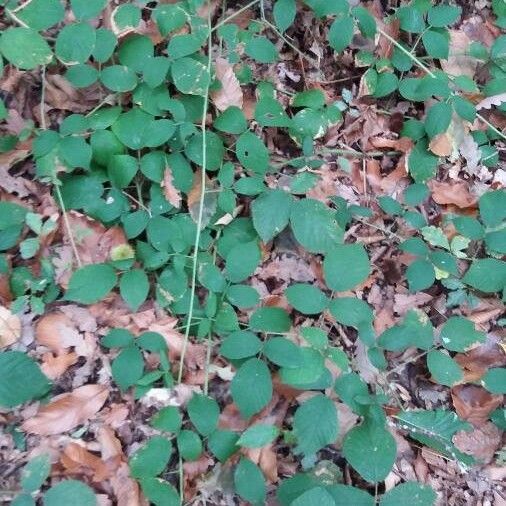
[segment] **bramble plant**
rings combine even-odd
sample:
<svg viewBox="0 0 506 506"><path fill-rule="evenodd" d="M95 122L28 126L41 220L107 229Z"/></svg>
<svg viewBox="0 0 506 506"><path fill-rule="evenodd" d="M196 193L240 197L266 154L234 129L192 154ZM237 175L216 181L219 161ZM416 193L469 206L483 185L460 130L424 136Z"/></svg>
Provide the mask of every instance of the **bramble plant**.
<svg viewBox="0 0 506 506"><path fill-rule="evenodd" d="M477 214L461 213L455 208L440 221L431 219L424 207L431 198L431 180L455 161L471 178L480 166L493 169L499 161L498 143L506 137L486 111L506 112L506 34L497 37L490 48L476 41L455 51L450 27L458 25L463 9L452 3L415 0L405 3L380 20L365 3L342 0L257 0L247 3L188 0L171 3L139 1L106 7L106 0L71 0L66 8L60 0L4 1L7 26L0 38L1 63L41 76L40 122L0 139L0 151L6 154L28 138L37 181L49 185L62 216L62 230L72 249L72 275L65 285L57 282L48 239L58 226L58 217L43 217L13 199L0 204L0 274L8 276L14 315L29 311L39 315L56 303L98 304L116 291L134 314L150 299L163 312L179 317L182 342L178 360L168 360L171 347L161 333L148 331L137 335L120 326L107 330L99 345L112 353L110 375L121 396L131 394L137 403L153 389L172 389L185 381L185 360L192 341L206 344L206 361L202 389L180 405L167 405L152 413L150 435L128 458L128 467L149 502L165 506L184 504L184 463L197 461L205 452L229 470L234 494L251 504L264 504L273 491L280 505L339 504L368 505L435 504L437 494L427 485L408 480L384 492L377 486L391 474L398 454L394 429L466 468L476 460L456 447L452 436L473 427L448 408L416 409L399 400L391 384L410 360L393 365L401 353L411 350L434 383L449 388L471 381L493 394L505 394L506 369L497 366L470 380L457 357L486 341L486 334L458 310L479 305L481 295L506 297L506 192L497 185L479 196ZM281 89L257 70L276 64L287 50L320 75L318 54L301 51L292 37L296 18L310 14L327 38L323 52L350 57L361 72L360 97L389 109L394 99L406 102L399 135L410 149L388 146L369 151L340 144L325 147L323 140L349 117L360 117L354 94L344 86L330 100L320 85L292 93ZM374 308L366 301L372 273L378 270L369 245L352 233L356 224L373 230L409 260L403 285L412 294L436 289L444 294L449 316L443 321L416 307L379 333ZM326 200L308 196L334 161L349 176L354 161L378 160L385 156L402 159L411 184L357 205L334 193ZM320 282L295 282L285 289L283 303L269 303L250 281L265 260L269 244L288 241L321 267ZM17 349L0 352L0 406L10 408L50 397L52 385L32 356ZM40 455L26 465L15 505L32 505L39 496L49 506L77 500L80 505L98 504L90 486L67 479L40 493L50 471L49 458ZM75 211L109 228L121 227L129 243L112 248L106 261L83 261L79 236L69 217ZM71 113L59 121L49 115L44 104L48 74L61 74L74 90L99 90L100 100L85 113ZM296 475L281 476L276 488L248 449L263 449L277 443L297 467ZM445 64L460 50L471 66L487 68L487 81ZM218 421L231 400L247 429L231 431ZM227 391L212 387L213 356L230 369ZM261 415L279 395L291 405L285 419ZM344 434L338 417L337 400L359 421ZM491 1L497 29L506 27L506 5L499 0ZM273 152L272 131L287 138L289 156ZM377 381L363 376L354 351L364 349L364 360ZM342 459L352 468L354 487L343 482ZM243 89L256 94L249 111L243 104ZM504 430L504 412L494 411L490 420ZM8 108L0 101L0 119L8 118ZM353 344L345 347L336 328ZM389 45L389 51L378 51L379 42ZM248 10L248 22L237 20ZM94 22L107 14L107 23Z"/></svg>

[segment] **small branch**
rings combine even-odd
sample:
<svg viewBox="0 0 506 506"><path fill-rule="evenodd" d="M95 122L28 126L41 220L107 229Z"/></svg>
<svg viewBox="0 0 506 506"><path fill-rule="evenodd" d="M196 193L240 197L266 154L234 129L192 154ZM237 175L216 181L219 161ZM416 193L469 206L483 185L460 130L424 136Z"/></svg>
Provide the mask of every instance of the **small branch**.
<svg viewBox="0 0 506 506"><path fill-rule="evenodd" d="M17 17L12 10L6 8L5 10L9 17L11 17L13 21L14 21L19 25L24 28L30 28L28 25Z"/></svg>
<svg viewBox="0 0 506 506"><path fill-rule="evenodd" d="M40 109L41 123L41 127L44 131L47 127L46 128L45 114L45 91L46 85L45 87L46 82L45 75L46 70L46 66L42 66L41 75L41 90Z"/></svg>
<svg viewBox="0 0 506 506"><path fill-rule="evenodd" d="M210 33L212 33L218 29L222 26L230 21L243 12L260 2L260 0L253 0L253 1L243 7L229 16L218 23L215 26L211 28Z"/></svg>

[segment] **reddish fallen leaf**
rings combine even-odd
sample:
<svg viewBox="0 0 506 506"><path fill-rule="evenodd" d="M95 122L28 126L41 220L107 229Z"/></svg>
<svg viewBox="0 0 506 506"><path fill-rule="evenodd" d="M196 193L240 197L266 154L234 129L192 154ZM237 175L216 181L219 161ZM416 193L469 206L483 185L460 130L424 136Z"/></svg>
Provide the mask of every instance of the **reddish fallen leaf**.
<svg viewBox="0 0 506 506"><path fill-rule="evenodd" d="M216 58L215 65L217 79L221 82L221 89L211 93L214 104L219 111L223 111L232 106L242 108L243 104L243 93L239 81L234 73L233 66L229 63L227 59L221 58Z"/></svg>
<svg viewBox="0 0 506 506"><path fill-rule="evenodd" d="M173 176L170 167L166 167L164 172L164 176L161 185L163 189L164 196L169 203L176 208L180 208L182 197L180 191L174 187Z"/></svg>
<svg viewBox="0 0 506 506"><path fill-rule="evenodd" d="M75 364L78 360L78 355L74 352L64 352L58 355L49 352L44 354L42 357L42 362L41 369L47 377L53 380L59 378L66 372L68 368Z"/></svg>
<svg viewBox="0 0 506 506"><path fill-rule="evenodd" d="M60 354L69 348L74 347L77 354L82 356L86 355L86 349L84 340L81 334L78 332L73 323L67 316L59 312L44 315L37 323L35 331L35 337L38 344L45 346L54 352Z"/></svg>
<svg viewBox="0 0 506 506"><path fill-rule="evenodd" d="M501 447L502 433L492 422L488 422L479 428L475 428L471 431L459 431L453 438L453 442L458 449L464 453L471 455L483 463L490 463L494 457L495 452Z"/></svg>
<svg viewBox="0 0 506 506"><path fill-rule="evenodd" d="M0 349L11 345L17 342L21 335L21 323L20 318L5 307L0 306Z"/></svg>
<svg viewBox="0 0 506 506"><path fill-rule="evenodd" d="M439 156L443 157L450 156L453 151L453 143L450 134L446 133L436 135L432 138L429 144L429 150L433 153Z"/></svg>
<svg viewBox="0 0 506 506"><path fill-rule="evenodd" d="M455 205L460 208L467 208L476 206L477 197L471 194L467 183L463 181L455 182L439 182L435 180L432 180L428 183L431 190L433 200L440 205L448 205L450 204Z"/></svg>
<svg viewBox="0 0 506 506"><path fill-rule="evenodd" d="M92 481L99 483L107 479L111 473L101 458L93 454L79 444L75 443L70 443L65 448L60 458L61 462L68 474L75 475L85 475L92 479Z"/></svg>
<svg viewBox="0 0 506 506"><path fill-rule="evenodd" d="M250 448L245 450L245 455L256 464L260 467L265 477L269 483L275 483L279 480L278 471L278 460L276 452L272 449L274 445L270 444L261 448Z"/></svg>
<svg viewBox="0 0 506 506"><path fill-rule="evenodd" d="M503 395L493 395L483 388L476 385L458 385L451 389L451 393L453 404L459 417L469 422L478 427L483 425L488 421L490 413L502 404Z"/></svg>
<svg viewBox="0 0 506 506"><path fill-rule="evenodd" d="M65 393L56 397L47 405L40 408L35 416L25 421L22 426L26 432L42 435L46 435L59 434L71 430L77 426L85 423L94 416L101 408L107 399L109 392L106 386L95 384L88 384L80 387L69 393Z"/></svg>

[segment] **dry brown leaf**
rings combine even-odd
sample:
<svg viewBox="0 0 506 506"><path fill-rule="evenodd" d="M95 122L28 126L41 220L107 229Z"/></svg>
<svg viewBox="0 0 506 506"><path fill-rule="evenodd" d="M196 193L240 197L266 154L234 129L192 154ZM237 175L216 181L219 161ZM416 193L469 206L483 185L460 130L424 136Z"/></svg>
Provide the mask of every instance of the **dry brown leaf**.
<svg viewBox="0 0 506 506"><path fill-rule="evenodd" d="M455 205L460 208L465 208L474 207L477 201L477 197L471 194L468 185L465 181L451 182L441 182L434 180L432 180L428 183L431 190L433 200L440 205L448 205L450 204Z"/></svg>
<svg viewBox="0 0 506 506"><path fill-rule="evenodd" d="M71 320L65 315L59 312L55 312L42 317L37 323L35 331L35 336L37 343L45 346L54 352L60 354L69 348L74 347L77 354L83 356L87 356L87 348L84 340L82 336L75 327Z"/></svg>
<svg viewBox="0 0 506 506"><path fill-rule="evenodd" d="M42 363L41 368L46 376L53 380L59 378L66 372L68 368L75 364L78 360L78 355L73 352L65 352L58 355L53 355L53 353L45 353L42 357Z"/></svg>
<svg viewBox="0 0 506 506"><path fill-rule="evenodd" d="M459 385L452 388L451 393L453 404L459 417L471 423L476 426L480 426L486 423L489 418L490 413L502 404L503 396L491 394L481 387L476 385Z"/></svg>
<svg viewBox="0 0 506 506"><path fill-rule="evenodd" d="M220 89L211 93L215 107L220 111L224 111L229 107L234 106L242 108L243 104L243 93L239 81L234 72L233 67L225 58L217 58L215 63L216 67L216 76L222 85Z"/></svg>
<svg viewBox="0 0 506 506"><path fill-rule="evenodd" d="M499 106L503 103L506 102L506 93L503 93L495 95L486 98L482 100L476 105L476 109L478 110L485 109L489 109L493 106Z"/></svg>
<svg viewBox="0 0 506 506"><path fill-rule="evenodd" d="M166 167L164 173L163 179L161 185L163 189L163 193L166 199L170 204L176 208L180 208L182 198L181 194L179 190L175 188L173 180L173 176L170 167Z"/></svg>
<svg viewBox="0 0 506 506"><path fill-rule="evenodd" d="M122 463L110 481L116 500L116 504L123 506L139 506L142 504L146 504L141 499L139 487L136 481L130 477L130 471L127 463Z"/></svg>
<svg viewBox="0 0 506 506"><path fill-rule="evenodd" d="M11 345L18 341L21 335L21 322L20 318L5 307L0 306L0 349Z"/></svg>
<svg viewBox="0 0 506 506"><path fill-rule="evenodd" d="M460 153L466 161L466 172L473 175L476 171L478 169L482 154L480 149L477 143L474 139L471 134L465 133L462 138L458 145L458 149Z"/></svg>
<svg viewBox="0 0 506 506"><path fill-rule="evenodd" d="M77 426L85 423L99 411L107 399L109 392L106 386L95 384L88 384L80 387L69 393L65 393L55 397L49 404L40 408L35 416L25 421L22 426L25 431L36 434L43 435L48 435L59 434L71 430Z"/></svg>
<svg viewBox="0 0 506 506"><path fill-rule="evenodd" d="M453 442L458 449L464 453L471 455L483 463L489 463L493 458L496 451L501 445L502 433L492 422L488 422L479 428L475 428L471 431L461 431L453 436Z"/></svg>
<svg viewBox="0 0 506 506"><path fill-rule="evenodd" d="M76 443L70 443L65 448L60 458L61 463L69 474L85 475L89 477L94 481L99 483L107 479L111 473L105 464L98 456L94 455L81 445Z"/></svg>
<svg viewBox="0 0 506 506"><path fill-rule="evenodd" d="M201 225L203 229L208 225L217 208L217 192L208 190L212 190L217 189L215 180L211 181L205 173L205 190L207 190L204 195ZM193 184L191 189L188 193L187 198L188 209L191 217L196 224L199 220L200 203L202 190L202 170L200 167L194 174Z"/></svg>
<svg viewBox="0 0 506 506"><path fill-rule="evenodd" d="M448 74L453 75L465 75L472 78L473 77L478 65L478 60L469 55L468 47L471 42L470 38L461 30L449 30L450 36L449 55L447 59L443 59L440 61L442 69Z"/></svg>
<svg viewBox="0 0 506 506"><path fill-rule="evenodd" d="M429 148L432 153L442 157L450 156L453 151L453 144L452 139L449 134L446 132L437 135L432 138L429 144Z"/></svg>

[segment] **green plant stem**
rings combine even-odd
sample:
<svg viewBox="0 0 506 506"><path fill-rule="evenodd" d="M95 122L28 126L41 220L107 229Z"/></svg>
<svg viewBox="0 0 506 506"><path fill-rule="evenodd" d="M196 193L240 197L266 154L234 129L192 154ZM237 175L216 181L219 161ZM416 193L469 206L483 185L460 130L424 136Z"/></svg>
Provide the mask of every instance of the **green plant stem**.
<svg viewBox="0 0 506 506"><path fill-rule="evenodd" d="M201 188L198 213L197 228L195 238L190 293L189 306L179 366L177 381L178 385L182 382L184 365L184 361L188 345L191 323L193 316L193 310L195 298L196 284L198 261L198 253L200 242L203 214L204 202L206 190L205 180L206 176L207 153L206 150L206 120L208 107L209 91L209 83L205 89L203 110L201 123L202 137L202 158L201 181ZM211 8L208 0L208 53L207 72L211 73L212 53Z"/></svg>
<svg viewBox="0 0 506 506"><path fill-rule="evenodd" d="M400 44L382 29L378 28L379 33L382 35L413 61L417 66L426 72L429 76L433 78L437 78L434 72L428 67L418 58ZM486 119L482 115L478 113L475 116L503 139L506 140L506 135ZM450 76L449 76L450 80L454 79Z"/></svg>
<svg viewBox="0 0 506 506"><path fill-rule="evenodd" d="M253 1L249 3L223 20L218 23L213 27L210 29L210 33L212 33L218 29L222 26L230 21L243 12L247 10L255 5L261 1L259 0L253 0Z"/></svg>
<svg viewBox="0 0 506 506"><path fill-rule="evenodd" d="M45 83L46 81L45 76L46 70L46 66L44 65L41 70L41 90L40 109L41 123L41 127L44 131L46 129L45 112L44 101L45 103Z"/></svg>

